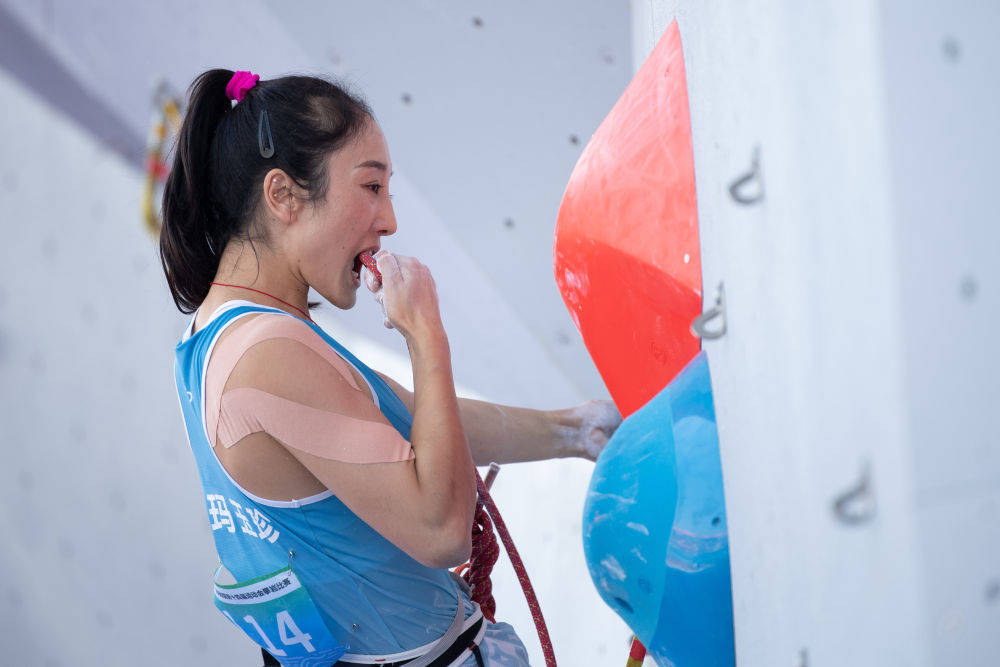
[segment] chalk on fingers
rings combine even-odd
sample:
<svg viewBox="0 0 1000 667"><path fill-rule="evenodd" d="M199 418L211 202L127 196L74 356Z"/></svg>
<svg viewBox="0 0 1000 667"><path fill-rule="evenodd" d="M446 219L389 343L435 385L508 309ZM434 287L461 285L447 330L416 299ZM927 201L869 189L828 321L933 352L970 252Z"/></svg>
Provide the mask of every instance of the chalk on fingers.
<svg viewBox="0 0 1000 667"><path fill-rule="evenodd" d="M361 277L363 282L369 291L373 293L377 293L381 291L382 287L380 276L378 276L370 270L369 270L367 266L362 266L361 271Z"/></svg>
<svg viewBox="0 0 1000 667"><path fill-rule="evenodd" d="M383 325L387 328L391 329L394 328L388 317L384 301L384 290L379 286L378 290L373 290L373 297L380 307L383 315Z"/></svg>
<svg viewBox="0 0 1000 667"><path fill-rule="evenodd" d="M401 268L397 259L390 251L383 249L374 256L375 262L382 261L381 268L383 272L395 273L402 280L403 279Z"/></svg>

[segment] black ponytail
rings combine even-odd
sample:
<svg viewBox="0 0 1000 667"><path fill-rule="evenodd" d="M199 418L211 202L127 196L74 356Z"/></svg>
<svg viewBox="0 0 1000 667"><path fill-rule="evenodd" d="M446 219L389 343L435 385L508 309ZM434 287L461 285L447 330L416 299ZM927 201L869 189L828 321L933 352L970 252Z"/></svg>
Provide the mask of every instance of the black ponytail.
<svg viewBox="0 0 1000 667"><path fill-rule="evenodd" d="M223 249L232 237L251 239L250 230L259 203L261 178L272 168L281 168L308 193L308 199L316 202L325 198L327 182L326 160L330 152L338 149L358 135L373 112L362 98L325 79L308 76L289 76L257 83L234 108L224 91L234 72L215 68L198 76L191 85L187 111L180 129L172 168L164 187L160 241L160 260L174 300L180 312L191 313L203 302L216 275ZM262 157L257 137L260 113L266 108L274 144L274 156Z"/></svg>

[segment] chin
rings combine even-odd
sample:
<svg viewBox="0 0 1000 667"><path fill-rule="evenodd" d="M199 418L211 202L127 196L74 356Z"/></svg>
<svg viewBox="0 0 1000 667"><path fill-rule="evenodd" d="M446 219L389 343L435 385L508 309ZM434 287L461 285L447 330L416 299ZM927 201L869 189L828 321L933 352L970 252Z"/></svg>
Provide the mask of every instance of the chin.
<svg viewBox="0 0 1000 667"><path fill-rule="evenodd" d="M331 298L331 297L321 293L324 298L331 304L336 307L343 310L348 310L354 307L357 301L357 290L350 289L339 295L338 298Z"/></svg>

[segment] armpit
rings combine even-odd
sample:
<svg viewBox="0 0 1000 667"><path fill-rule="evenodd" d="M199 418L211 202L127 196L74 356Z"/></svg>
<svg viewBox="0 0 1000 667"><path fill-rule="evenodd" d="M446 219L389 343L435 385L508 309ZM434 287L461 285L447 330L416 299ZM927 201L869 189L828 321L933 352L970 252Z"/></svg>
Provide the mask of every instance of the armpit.
<svg viewBox="0 0 1000 667"><path fill-rule="evenodd" d="M405 461L415 457L411 445L391 425L357 418L309 406L253 388L246 387L229 390L223 395L218 432L218 442L228 448L249 434L264 431L286 445L319 457L342 462L362 464Z"/></svg>

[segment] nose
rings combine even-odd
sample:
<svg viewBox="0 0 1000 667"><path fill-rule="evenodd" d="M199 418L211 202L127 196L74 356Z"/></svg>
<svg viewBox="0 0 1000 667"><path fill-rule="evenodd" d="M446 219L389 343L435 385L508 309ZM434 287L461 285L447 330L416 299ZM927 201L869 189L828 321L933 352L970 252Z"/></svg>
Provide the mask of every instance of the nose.
<svg viewBox="0 0 1000 667"><path fill-rule="evenodd" d="M391 235L396 232L397 226L395 215L391 200L386 196L383 205L379 212L377 219L377 230L379 235Z"/></svg>

